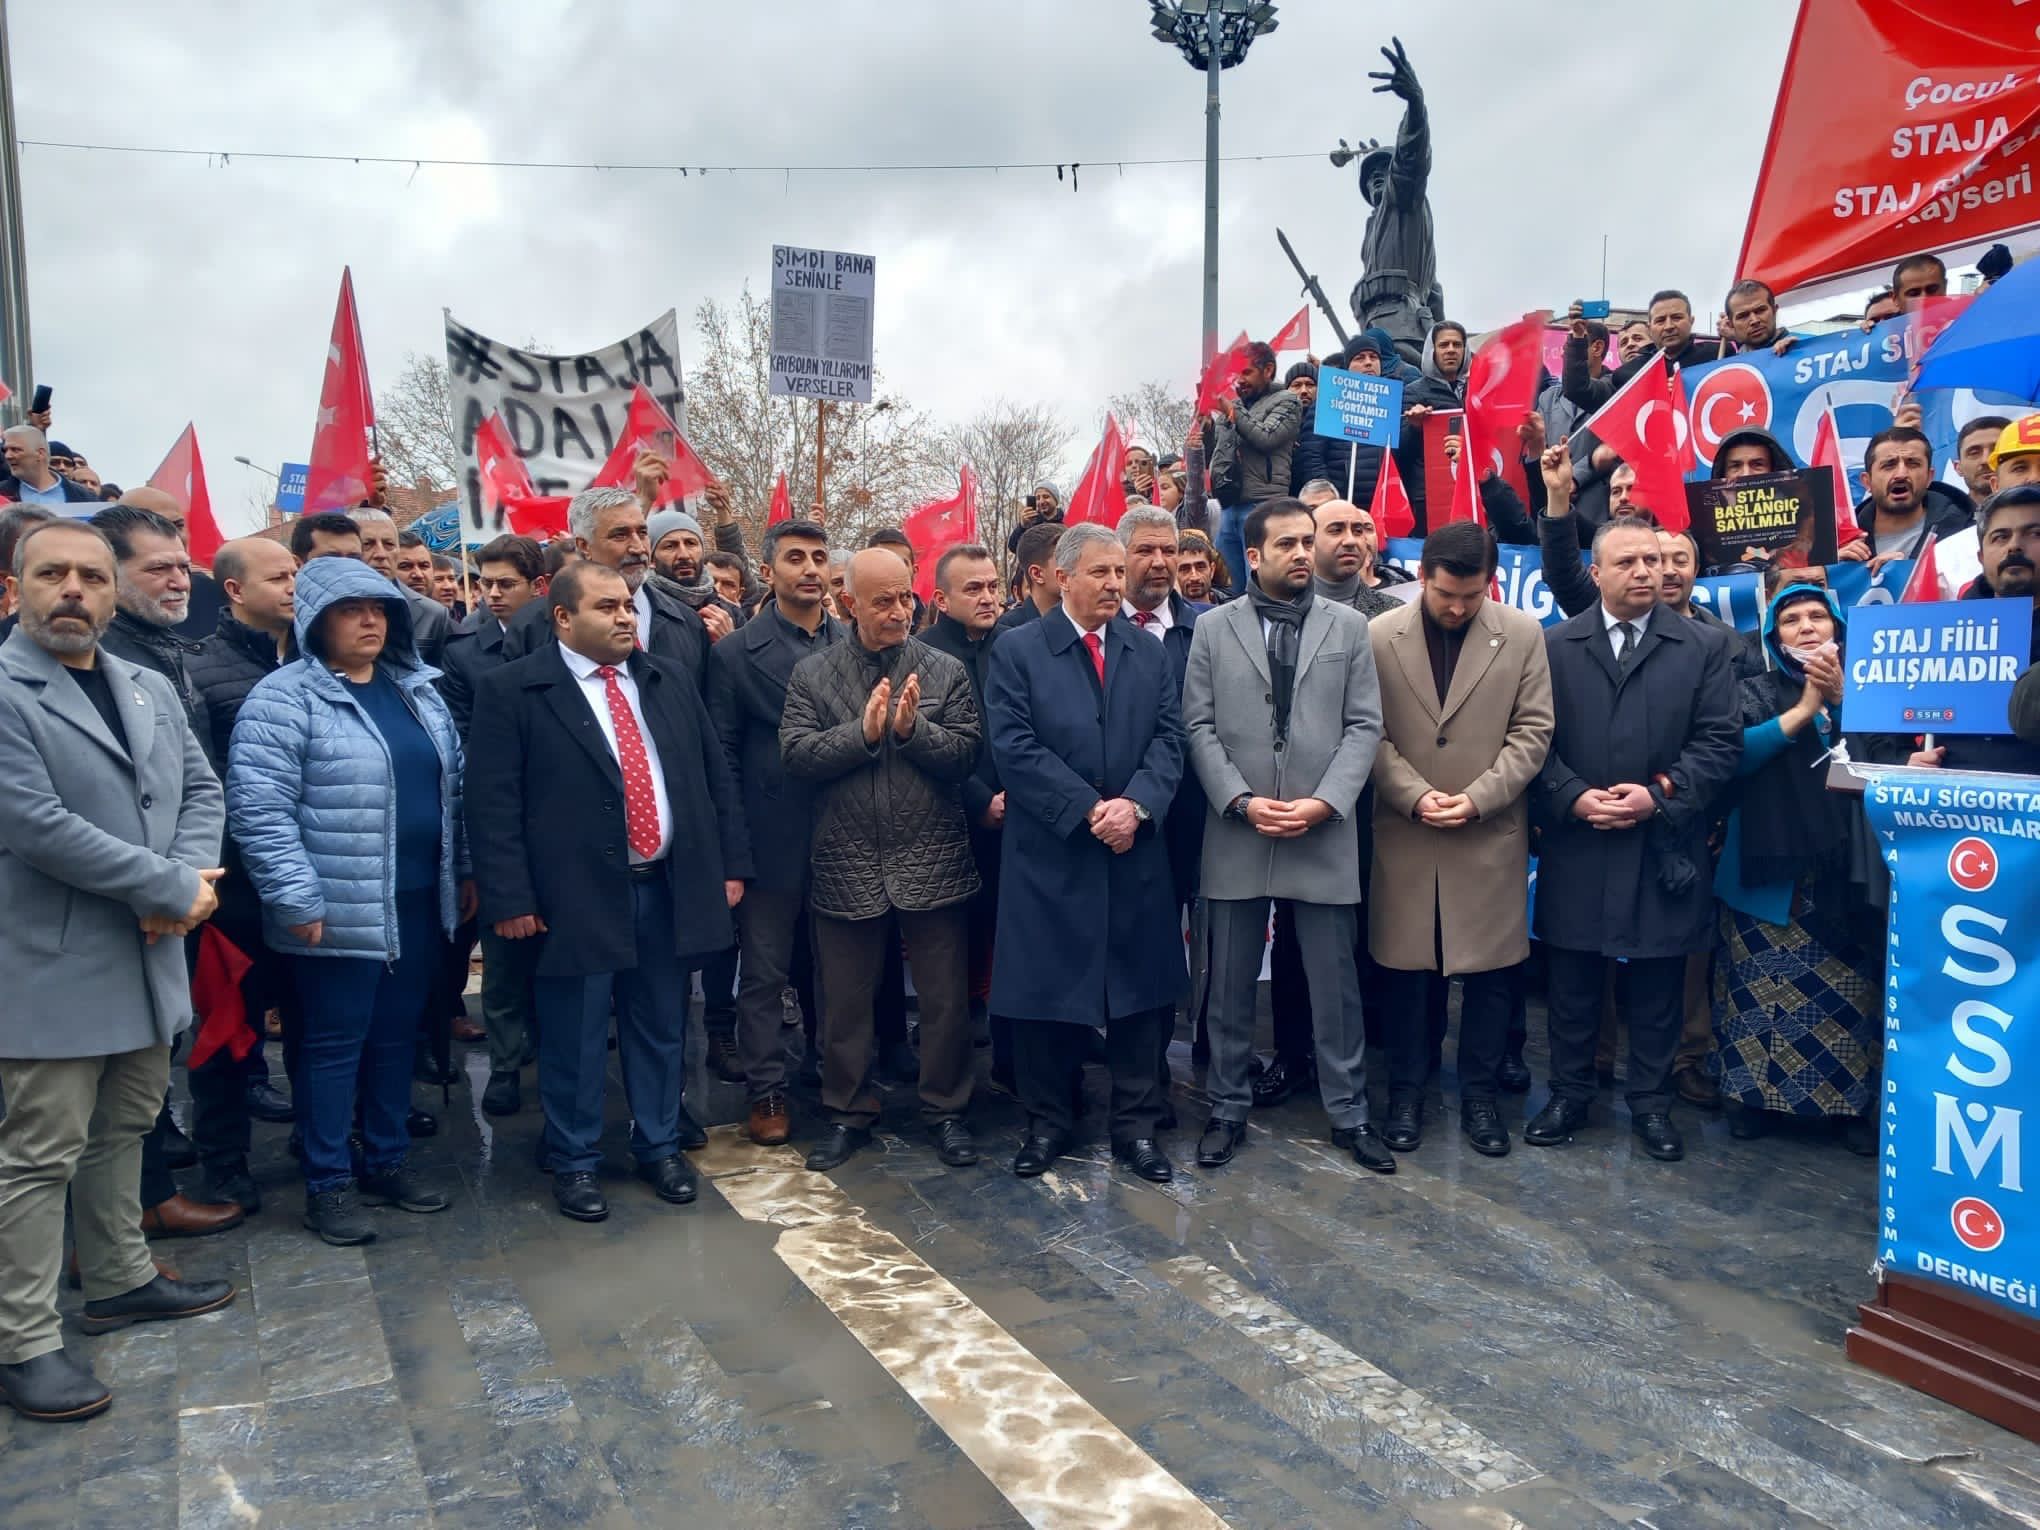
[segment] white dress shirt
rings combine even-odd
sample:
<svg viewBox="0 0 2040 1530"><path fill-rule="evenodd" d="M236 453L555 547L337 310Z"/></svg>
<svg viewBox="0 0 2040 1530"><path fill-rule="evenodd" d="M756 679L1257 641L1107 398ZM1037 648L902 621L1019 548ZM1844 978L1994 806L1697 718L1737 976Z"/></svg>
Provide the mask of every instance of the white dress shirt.
<svg viewBox="0 0 2040 1530"><path fill-rule="evenodd" d="M645 720L639 690L626 664L616 665L616 680L637 722L651 775L659 829L659 847L653 861L665 856L672 842L673 818L658 749ZM622 769L616 732L607 696L607 683L596 671L604 666L561 643L558 650L596 719L611 753ZM640 864L642 859L632 850L630 857L633 864Z"/></svg>
<svg viewBox="0 0 2040 1530"><path fill-rule="evenodd" d="M653 618L653 609L646 584L641 584L632 597L637 620L637 644L640 649L649 651L650 630Z"/></svg>
<svg viewBox="0 0 2040 1530"><path fill-rule="evenodd" d="M1141 619L1142 613L1128 601L1123 604L1122 613L1126 618L1158 641L1163 640L1165 634L1173 625L1172 602L1166 599L1154 610L1145 614L1147 618L1144 624Z"/></svg>
<svg viewBox="0 0 2040 1530"><path fill-rule="evenodd" d="M1604 629L1612 652L1619 662L1623 651L1623 638L1618 629L1626 619L1634 629L1635 635L1631 641L1632 645L1639 643L1647 628L1650 615L1648 611L1641 617L1624 619L1616 616L1604 605L1600 608L1604 619Z"/></svg>

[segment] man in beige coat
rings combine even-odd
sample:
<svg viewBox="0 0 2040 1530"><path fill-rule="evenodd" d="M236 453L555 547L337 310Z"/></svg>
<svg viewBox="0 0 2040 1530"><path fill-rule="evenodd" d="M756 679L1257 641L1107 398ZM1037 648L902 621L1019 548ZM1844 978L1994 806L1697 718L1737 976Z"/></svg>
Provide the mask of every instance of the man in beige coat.
<svg viewBox="0 0 2040 1530"><path fill-rule="evenodd" d="M1496 1106L1496 1072L1504 1052L1516 968L1527 956L1528 809L1525 795L1549 752L1554 725L1551 683L1542 631L1534 618L1487 598L1496 563L1495 543L1480 525L1462 520L1439 528L1424 543L1420 599L1369 624L1379 680L1385 734L1376 759L1370 948L1382 971L1389 1044L1390 1104L1383 1136L1399 1152L1420 1144L1427 1059L1424 994L1428 973L1459 975L1463 984L1459 1057L1462 1127L1478 1152L1497 1157L1510 1149Z"/></svg>

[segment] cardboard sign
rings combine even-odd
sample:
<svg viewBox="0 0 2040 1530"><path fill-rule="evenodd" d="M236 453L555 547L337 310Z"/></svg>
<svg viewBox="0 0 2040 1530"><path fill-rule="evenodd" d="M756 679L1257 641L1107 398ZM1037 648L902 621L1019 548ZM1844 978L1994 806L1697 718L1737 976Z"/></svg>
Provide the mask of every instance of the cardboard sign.
<svg viewBox="0 0 2040 1530"><path fill-rule="evenodd" d="M1391 448L1400 440L1404 383L1400 380L1320 366L1317 379L1318 389L1313 429L1320 436Z"/></svg>
<svg viewBox="0 0 2040 1530"><path fill-rule="evenodd" d="M1746 477L1731 481L1693 481L1686 484L1689 514L1703 569L1719 569L1747 561L1746 553L1759 550L1774 555L1795 549L1804 565L1826 565L1838 557L1832 474L1825 470L1799 470L1792 473Z"/></svg>
<svg viewBox="0 0 2040 1530"><path fill-rule="evenodd" d="M867 403L872 401L874 257L826 250L773 246L769 395Z"/></svg>

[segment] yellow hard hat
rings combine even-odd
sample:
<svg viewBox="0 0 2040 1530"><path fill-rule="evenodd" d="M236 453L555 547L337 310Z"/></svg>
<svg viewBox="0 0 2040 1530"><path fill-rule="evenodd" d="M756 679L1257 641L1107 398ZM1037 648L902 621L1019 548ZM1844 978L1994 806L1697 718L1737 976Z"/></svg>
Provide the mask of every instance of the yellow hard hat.
<svg viewBox="0 0 2040 1530"><path fill-rule="evenodd" d="M1987 460L1987 466L1994 472L2004 457L2040 452L2040 413L2032 413L2024 416L2003 428Z"/></svg>

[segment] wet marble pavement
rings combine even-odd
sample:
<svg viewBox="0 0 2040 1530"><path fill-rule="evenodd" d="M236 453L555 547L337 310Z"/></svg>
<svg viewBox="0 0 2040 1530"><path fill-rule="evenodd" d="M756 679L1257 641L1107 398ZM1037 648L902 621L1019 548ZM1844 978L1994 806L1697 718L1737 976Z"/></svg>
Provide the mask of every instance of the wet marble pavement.
<svg viewBox="0 0 2040 1530"><path fill-rule="evenodd" d="M1478 1158L1432 1098L1428 1139L1392 1179L1368 1175L1324 1141L1314 1101L1260 1112L1235 1164L1154 1188L1113 1167L1100 1139L1033 1183L1009 1175L1020 1118L1012 1101L987 1091L973 1110L987 1159L970 1171L942 1167L896 1089L880 1143L831 1176L807 1176L794 1149L762 1150L723 1130L700 1155L701 1201L672 1209L628 1176L621 1089L611 1088L610 1221L589 1227L559 1218L531 1158L537 1110L494 1123L475 1108L487 1063L478 1049L418 1164L455 1193L453 1210L431 1218L380 1212L381 1240L362 1250L329 1250L305 1233L282 1128L257 1127L264 1212L222 1238L158 1246L189 1273L232 1277L244 1294L219 1315L69 1342L117 1391L114 1409L84 1426L28 1425L0 1408L0 1527L343 1526L1080 1527L1503 1527L2040 1526L2040 1449L1845 1363L1840 1340L1872 1260L1872 1166L1823 1141L1732 1142L1721 1122L1681 1109L1690 1157L1667 1167L1635 1151L1617 1104L1571 1149ZM1178 1166L1192 1160L1203 1100L1180 1042ZM705 1120L736 1121L741 1091L704 1080L689 1095ZM1089 1077L1095 1127L1104 1078Z"/></svg>

